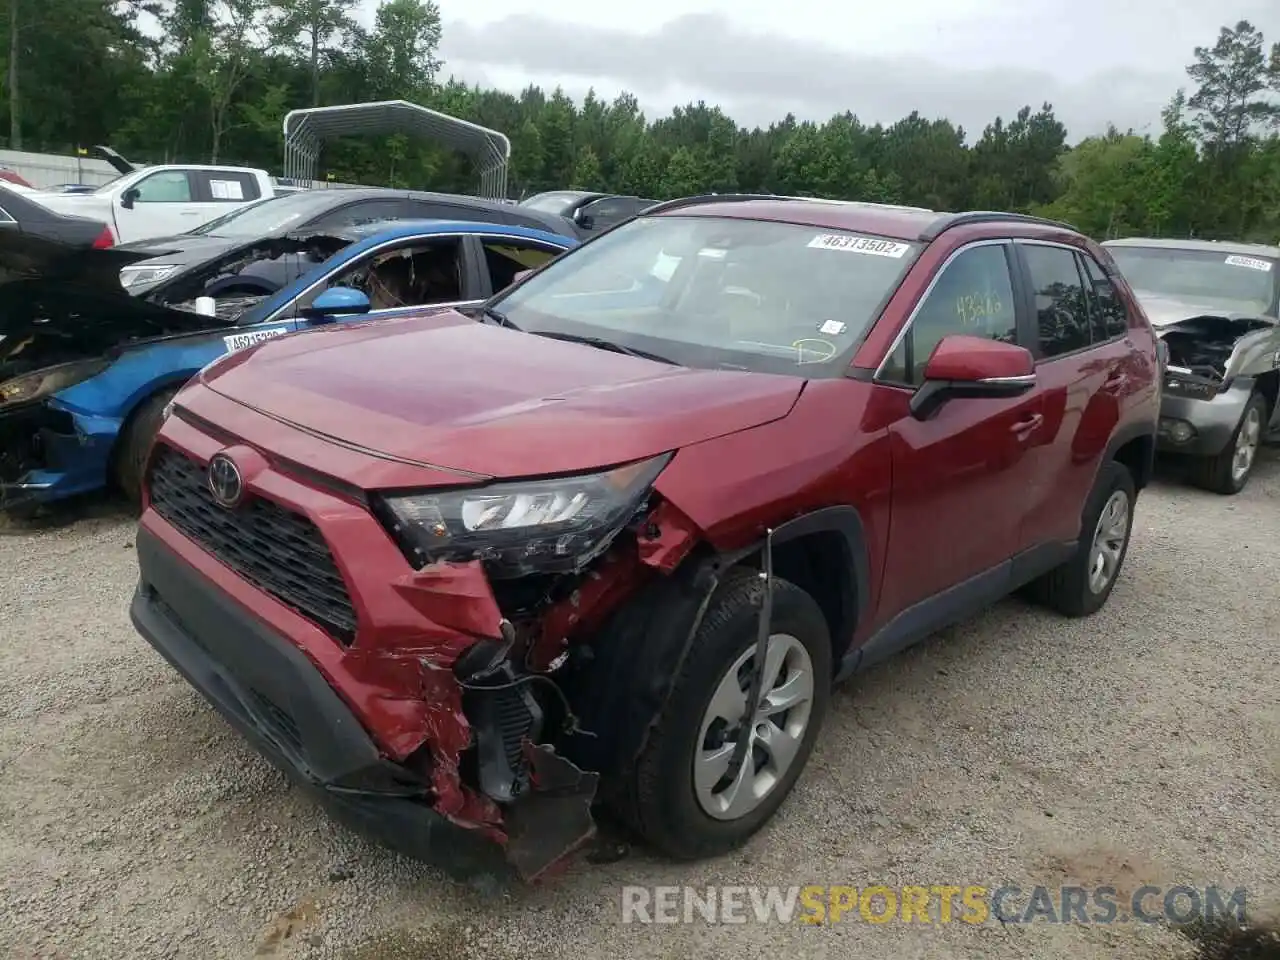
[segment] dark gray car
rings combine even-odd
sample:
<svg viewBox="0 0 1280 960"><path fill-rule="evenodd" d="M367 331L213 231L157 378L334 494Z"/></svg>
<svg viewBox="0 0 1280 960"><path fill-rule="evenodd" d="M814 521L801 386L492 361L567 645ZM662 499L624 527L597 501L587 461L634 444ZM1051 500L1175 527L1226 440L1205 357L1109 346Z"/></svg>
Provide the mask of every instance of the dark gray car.
<svg viewBox="0 0 1280 960"><path fill-rule="evenodd" d="M1161 450L1192 457L1193 475L1201 486L1227 495L1241 491L1251 475L1260 444L1280 432L1280 247L1229 242L1134 238L1104 242L1134 292L1167 350L1158 445Z"/></svg>
<svg viewBox="0 0 1280 960"><path fill-rule="evenodd" d="M150 253L152 257L123 269L120 281L132 294L162 293L166 284L197 264L216 261L251 241L273 239L300 232L323 233L377 221L431 219L486 222L534 228L578 239L583 233L564 217L490 200L459 195L374 188L337 188L299 191L241 207L186 234L145 240L122 245L125 250ZM263 296L282 288L315 264L303 254L285 253L281 256L233 265L212 278L203 293L216 299Z"/></svg>
<svg viewBox="0 0 1280 960"><path fill-rule="evenodd" d="M559 190L539 193L520 202L519 206L524 209L562 216L572 221L578 229L579 234L592 234L608 228L631 218L658 202L652 199L579 190Z"/></svg>

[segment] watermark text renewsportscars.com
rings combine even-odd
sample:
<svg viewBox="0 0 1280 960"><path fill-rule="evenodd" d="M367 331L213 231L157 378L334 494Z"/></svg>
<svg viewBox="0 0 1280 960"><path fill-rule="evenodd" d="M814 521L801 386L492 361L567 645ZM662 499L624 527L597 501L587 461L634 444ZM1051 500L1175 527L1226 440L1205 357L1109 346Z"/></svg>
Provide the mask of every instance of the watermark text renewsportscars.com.
<svg viewBox="0 0 1280 960"><path fill-rule="evenodd" d="M701 923L722 924L772 923L820 925L848 922L929 924L1050 923L1112 924L1126 922L1184 924L1199 920L1246 922L1246 887L1143 886L1122 892L1113 886L971 885L936 884L895 886L874 884L860 887L843 885L682 887L676 886L625 886L620 893L622 923L661 924Z"/></svg>

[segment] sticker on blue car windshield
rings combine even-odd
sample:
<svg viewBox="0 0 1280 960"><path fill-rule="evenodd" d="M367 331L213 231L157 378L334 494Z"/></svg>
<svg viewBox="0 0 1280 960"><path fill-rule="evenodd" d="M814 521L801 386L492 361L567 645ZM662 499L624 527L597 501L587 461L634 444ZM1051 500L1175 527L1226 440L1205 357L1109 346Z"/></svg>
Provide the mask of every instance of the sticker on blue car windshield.
<svg viewBox="0 0 1280 960"><path fill-rule="evenodd" d="M845 234L821 234L816 236L808 243L807 247L836 250L896 258L902 258L910 248L908 244L878 238L853 236Z"/></svg>
<svg viewBox="0 0 1280 960"><path fill-rule="evenodd" d="M263 330L241 333L223 337L228 352L234 352L266 340L277 337L289 332L288 327L281 327Z"/></svg>

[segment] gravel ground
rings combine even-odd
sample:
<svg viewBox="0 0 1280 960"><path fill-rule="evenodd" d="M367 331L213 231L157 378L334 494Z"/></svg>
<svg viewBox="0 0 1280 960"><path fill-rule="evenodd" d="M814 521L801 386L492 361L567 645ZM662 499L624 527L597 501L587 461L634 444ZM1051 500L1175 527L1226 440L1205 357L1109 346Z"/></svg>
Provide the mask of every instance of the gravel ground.
<svg viewBox="0 0 1280 960"><path fill-rule="evenodd" d="M994 925L622 926L619 905L622 884L987 884L1114 884L1124 892L1145 882L1248 885L1251 913L1271 912L1280 902L1280 704L1275 683L1280 637L1275 613L1280 555L1280 455L1271 449L1246 494L1222 499L1162 478L1140 501L1127 566L1107 608L1086 621L1066 621L1011 600L839 690L821 743L795 794L772 825L738 855L681 869L638 853L608 866L584 865L548 889L478 891L449 884L428 869L370 847L333 824L241 741L132 631L125 611L135 578L131 523L118 515L87 517L64 529L0 535L0 913L0 955L8 957L247 957L440 960L628 956L648 958L804 956L1162 958L1190 955L1188 941L1163 925Z"/></svg>

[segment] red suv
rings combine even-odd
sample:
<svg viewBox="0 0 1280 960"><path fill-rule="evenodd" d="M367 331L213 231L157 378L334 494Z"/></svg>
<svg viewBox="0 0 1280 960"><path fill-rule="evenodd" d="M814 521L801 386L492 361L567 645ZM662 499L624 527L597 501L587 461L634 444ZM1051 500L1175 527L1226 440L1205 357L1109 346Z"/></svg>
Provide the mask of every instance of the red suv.
<svg viewBox="0 0 1280 960"><path fill-rule="evenodd" d="M468 316L451 309L333 325L229 354L202 371L171 404L151 455L137 546L141 577L131 613L138 630L263 753L357 825L404 852L468 872L504 864L535 878L594 835L593 807L610 808L654 847L675 859L715 855L738 845L770 819L797 780L818 735L834 684L1022 587L1064 615L1089 615L1108 599L1126 554L1136 496L1151 476L1160 395L1156 337L1106 251L1066 225L1012 214L961 213L771 197L712 196L660 204L539 268Z"/></svg>

